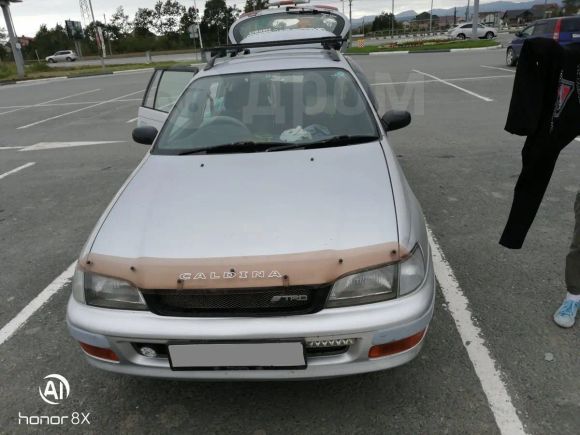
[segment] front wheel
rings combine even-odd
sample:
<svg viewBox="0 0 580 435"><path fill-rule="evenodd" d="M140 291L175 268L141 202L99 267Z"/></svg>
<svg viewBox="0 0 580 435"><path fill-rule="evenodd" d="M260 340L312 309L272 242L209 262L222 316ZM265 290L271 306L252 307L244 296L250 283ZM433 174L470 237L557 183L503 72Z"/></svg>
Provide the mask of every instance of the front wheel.
<svg viewBox="0 0 580 435"><path fill-rule="evenodd" d="M493 32L487 32L485 36L485 38L489 40L493 39L495 35L494 34Z"/></svg>
<svg viewBox="0 0 580 435"><path fill-rule="evenodd" d="M50 58L48 59L48 63L55 63L56 61L54 59Z"/></svg>
<svg viewBox="0 0 580 435"><path fill-rule="evenodd" d="M507 66L515 66L517 62L517 59L515 55L514 51L511 47L507 49L506 56L506 62Z"/></svg>
<svg viewBox="0 0 580 435"><path fill-rule="evenodd" d="M68 62L72 62L72 58L71 57L67 57L66 60Z"/></svg>
<svg viewBox="0 0 580 435"><path fill-rule="evenodd" d="M466 35L462 33L461 33L457 35L457 38L461 40L465 40L466 39Z"/></svg>

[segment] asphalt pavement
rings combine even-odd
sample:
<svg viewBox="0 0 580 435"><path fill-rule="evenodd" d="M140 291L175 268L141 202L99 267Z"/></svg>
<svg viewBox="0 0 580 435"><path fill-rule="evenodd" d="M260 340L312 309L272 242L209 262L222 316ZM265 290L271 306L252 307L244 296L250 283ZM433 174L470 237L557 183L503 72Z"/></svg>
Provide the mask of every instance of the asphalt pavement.
<svg viewBox="0 0 580 435"><path fill-rule="evenodd" d="M494 365L490 370L506 387L509 400L528 434L576 433L580 424L580 370L578 328L563 331L550 320L564 293L564 261L573 228L573 199L579 187L580 143L571 144L563 153L544 202L523 250L510 252L497 243L509 211L513 188L521 167L520 156L523 139L503 131L515 72L503 65L504 50L355 57L369 77L382 108L409 109L414 116L411 126L391 134L390 140L450 268L469 304L466 309L478 327ZM447 296L439 290L434 319L421 355L409 364L393 370L330 380L291 382L177 382L128 377L101 372L87 365L77 343L67 335L64 310L71 288L67 285L32 315L24 325L0 345L1 433L23 433L36 429L26 424L22 416L90 413L90 426L69 424L35 428L40 432L86 432L242 434L369 433L507 433L488 374L479 366L483 356L462 338L460 314L450 309ZM150 72L132 73L3 86L0 90L0 328L4 328L75 260L85 240L108 202L147 151L147 147L133 143L130 134ZM65 375L71 385L70 397L58 406L49 405L41 400L38 389L46 375L54 373Z"/></svg>

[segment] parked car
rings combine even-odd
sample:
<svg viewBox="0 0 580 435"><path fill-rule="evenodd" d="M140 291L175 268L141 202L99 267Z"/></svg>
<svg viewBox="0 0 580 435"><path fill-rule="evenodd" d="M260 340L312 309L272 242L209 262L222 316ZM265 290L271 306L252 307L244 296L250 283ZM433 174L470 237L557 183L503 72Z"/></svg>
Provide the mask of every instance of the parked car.
<svg viewBox="0 0 580 435"><path fill-rule="evenodd" d="M516 66L523 44L526 39L543 37L544 38L552 38L557 41L562 45L566 45L575 42L580 42L580 16L570 16L568 17L562 17L539 20L516 33L514 38L509 44L506 51L506 64L509 66Z"/></svg>
<svg viewBox="0 0 580 435"><path fill-rule="evenodd" d="M62 51L58 51L54 54L45 58L46 61L50 63L63 62L65 61L70 62L76 61L78 57L76 53L74 51L70 50L60 50Z"/></svg>
<svg viewBox="0 0 580 435"><path fill-rule="evenodd" d="M472 23L465 23L453 28L448 31L448 36L452 38L462 39L471 38L472 36L472 30L473 28ZM488 27L480 24L478 25L477 34L478 38L485 39L492 39L496 37L498 32L497 28Z"/></svg>
<svg viewBox="0 0 580 435"><path fill-rule="evenodd" d="M357 65L338 51L349 30L347 18L339 12L313 7L287 7L256 14L233 24L233 46L216 49L204 69L160 69L155 72L147 88L134 141L153 146L102 215L79 256L67 312L67 326L93 366L118 373L165 378L200 379L297 379L340 376L392 368L414 359L422 347L434 311L435 280L426 226L421 209L403 174L386 134L410 124L410 113L389 111L380 116L369 83ZM304 25L323 19L330 30L314 36L303 38ZM238 37L241 24L249 32ZM264 22L278 23L269 31ZM287 28L302 20L301 28Z"/></svg>

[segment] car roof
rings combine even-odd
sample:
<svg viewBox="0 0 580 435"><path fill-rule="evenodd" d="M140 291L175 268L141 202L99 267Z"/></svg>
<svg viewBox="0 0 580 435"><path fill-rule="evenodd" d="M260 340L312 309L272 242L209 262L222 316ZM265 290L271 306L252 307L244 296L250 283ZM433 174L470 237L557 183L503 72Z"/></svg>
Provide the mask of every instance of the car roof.
<svg viewBox="0 0 580 435"><path fill-rule="evenodd" d="M236 56L217 59L214 65L211 69L201 71L196 77L216 75L281 70L310 69L319 68L341 68L351 70L350 66L344 56L333 50L336 55L330 56L330 50L319 48L286 48L274 47L270 50L250 51L249 54L240 53Z"/></svg>

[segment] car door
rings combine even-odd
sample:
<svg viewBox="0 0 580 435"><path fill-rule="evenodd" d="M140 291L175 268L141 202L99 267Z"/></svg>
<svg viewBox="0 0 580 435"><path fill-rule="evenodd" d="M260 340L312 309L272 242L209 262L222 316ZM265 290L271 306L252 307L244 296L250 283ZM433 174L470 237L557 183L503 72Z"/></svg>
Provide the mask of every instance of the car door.
<svg viewBox="0 0 580 435"><path fill-rule="evenodd" d="M171 109L183 91L187 86L199 69L195 67L175 67L171 68L154 69L155 70L150 80L143 98L142 104L139 108L137 126L152 126L160 130L164 123Z"/></svg>
<svg viewBox="0 0 580 435"><path fill-rule="evenodd" d="M555 37L557 36L559 40L560 44L565 45L571 43L580 43L580 17L567 17L562 19L560 26L560 30L559 35L555 33Z"/></svg>

